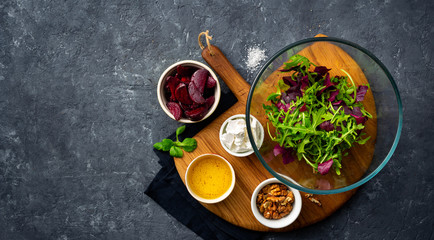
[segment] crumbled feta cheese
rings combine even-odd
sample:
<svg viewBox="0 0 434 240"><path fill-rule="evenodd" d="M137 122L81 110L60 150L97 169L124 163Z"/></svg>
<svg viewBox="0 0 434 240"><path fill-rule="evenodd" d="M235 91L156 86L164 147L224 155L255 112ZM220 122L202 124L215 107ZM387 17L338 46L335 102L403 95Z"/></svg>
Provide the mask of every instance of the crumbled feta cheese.
<svg viewBox="0 0 434 240"><path fill-rule="evenodd" d="M224 133L223 135L222 133L221 139L223 143L227 148L231 149L234 141L234 135L231 133Z"/></svg>
<svg viewBox="0 0 434 240"><path fill-rule="evenodd" d="M232 120L228 122L226 127L221 137L224 145L229 149L234 152L246 152L252 150L252 147L248 137L246 123L244 118L238 118ZM252 118L251 123L251 127L253 136L255 143L258 143L259 137L260 127L258 122Z"/></svg>

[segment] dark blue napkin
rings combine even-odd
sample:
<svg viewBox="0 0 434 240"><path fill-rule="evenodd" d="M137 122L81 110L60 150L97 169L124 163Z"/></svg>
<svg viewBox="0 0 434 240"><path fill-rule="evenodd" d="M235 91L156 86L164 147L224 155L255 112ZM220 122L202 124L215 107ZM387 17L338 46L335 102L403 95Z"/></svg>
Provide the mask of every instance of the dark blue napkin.
<svg viewBox="0 0 434 240"><path fill-rule="evenodd" d="M159 162L162 167L152 182L146 190L145 193L155 201L170 214L187 227L204 239L246 239L246 240L262 238L264 233L249 230L233 225L217 216L208 210L195 200L188 192L177 171L172 157L166 152L161 152L154 149L154 151L159 158ZM217 117L238 101L232 93L227 94L223 94L218 107L211 117L201 122L187 125L186 131L182 134L182 138L188 137L192 137ZM175 139L175 132L167 138Z"/></svg>

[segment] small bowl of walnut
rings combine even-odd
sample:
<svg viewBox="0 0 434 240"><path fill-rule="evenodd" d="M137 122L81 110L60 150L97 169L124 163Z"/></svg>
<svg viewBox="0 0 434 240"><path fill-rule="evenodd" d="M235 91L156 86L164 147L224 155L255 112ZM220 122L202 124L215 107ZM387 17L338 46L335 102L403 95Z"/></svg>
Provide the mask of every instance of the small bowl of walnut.
<svg viewBox="0 0 434 240"><path fill-rule="evenodd" d="M285 185L275 178L270 178L259 184L252 194L251 203L251 209L256 219L262 224L270 228L282 228L288 226L295 221L301 212L302 204L301 196L299 191L286 185Z"/></svg>

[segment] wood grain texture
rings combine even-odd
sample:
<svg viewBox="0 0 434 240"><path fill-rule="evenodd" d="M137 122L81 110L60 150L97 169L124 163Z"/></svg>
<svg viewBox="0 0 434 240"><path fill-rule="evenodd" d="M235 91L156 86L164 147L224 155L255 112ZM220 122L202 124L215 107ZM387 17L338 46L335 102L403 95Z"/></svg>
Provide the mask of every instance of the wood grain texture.
<svg viewBox="0 0 434 240"><path fill-rule="evenodd" d="M356 191L356 189L342 193L330 195L315 195L316 198L321 201L322 207L317 206L304 197L305 193L301 192L302 196L303 206L300 215L296 221L288 227L280 229L273 229L263 226L256 220L251 211L250 204L251 195L258 184L268 178L273 177L262 165L258 158L253 154L247 157L235 157L226 152L221 145L219 139L219 129L223 122L232 115L245 113L246 101L250 86L237 72L223 54L217 47L212 46L213 53L212 57L206 47L202 53L203 57L213 69L229 87L238 99L238 102L196 135L198 146L196 150L190 153L185 152L183 158L174 158L176 168L185 184L185 173L189 163L198 156L207 153L215 153L221 155L231 163L235 171L236 177L236 184L234 189L230 196L222 202L215 204L202 204L205 208L229 222L235 225L248 229L259 231L289 231L307 226L324 219L329 216L347 202ZM315 54L316 51L314 47L312 50L308 49L301 53L315 61L324 56ZM330 48L330 52L323 54L339 54L340 57L345 56L340 53L338 49ZM281 77L278 72L271 76L272 77ZM370 160L362 161L369 166ZM371 149L361 149L364 151L371 151ZM336 63L333 63L329 66L334 67ZM328 46L316 46L323 48ZM341 62L347 62L343 58ZM364 75L361 71L358 74ZM367 80L363 76L361 79ZM274 85L272 90L275 91Z"/></svg>

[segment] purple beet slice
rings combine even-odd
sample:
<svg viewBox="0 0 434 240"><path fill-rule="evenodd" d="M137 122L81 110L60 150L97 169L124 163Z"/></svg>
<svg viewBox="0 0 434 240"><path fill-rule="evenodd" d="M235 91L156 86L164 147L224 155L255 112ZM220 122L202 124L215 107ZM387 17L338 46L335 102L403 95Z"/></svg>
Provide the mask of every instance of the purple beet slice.
<svg viewBox="0 0 434 240"><path fill-rule="evenodd" d="M202 119L206 114L208 110L205 106L202 106L195 109L189 111L185 111L185 115L190 119L194 121L197 121Z"/></svg>
<svg viewBox="0 0 434 240"><path fill-rule="evenodd" d="M198 104L193 102L193 104L189 105L187 104L179 103L181 108L184 112L187 111L189 111L197 108L201 106L201 105Z"/></svg>
<svg viewBox="0 0 434 240"><path fill-rule="evenodd" d="M209 108L213 105L215 101L215 97L213 96L211 96L205 100L205 105L208 109Z"/></svg>
<svg viewBox="0 0 434 240"><path fill-rule="evenodd" d="M206 84L206 88L214 88L216 85L216 80L210 75L207 80Z"/></svg>
<svg viewBox="0 0 434 240"><path fill-rule="evenodd" d="M172 76L168 76L166 79L165 88L170 90L170 95L169 100L172 101L176 101L175 92L177 86L180 81L178 78Z"/></svg>
<svg viewBox="0 0 434 240"><path fill-rule="evenodd" d="M191 99L196 103L201 104L205 103L205 99L203 98L202 94L196 87L193 81L191 81L188 86L188 92Z"/></svg>
<svg viewBox="0 0 434 240"><path fill-rule="evenodd" d="M181 77L191 77L194 72L195 72L197 68L195 67L191 67L179 65L177 67L177 72L180 76Z"/></svg>
<svg viewBox="0 0 434 240"><path fill-rule="evenodd" d="M190 83L191 79L191 77L187 76L185 76L181 78L181 81L187 84Z"/></svg>
<svg viewBox="0 0 434 240"><path fill-rule="evenodd" d="M193 74L191 78L191 82L193 82L196 88L199 90L200 94L203 94L205 87L209 74L208 70L204 69L200 69L196 71Z"/></svg>
<svg viewBox="0 0 434 240"><path fill-rule="evenodd" d="M187 68L181 65L178 65L177 68L177 70L176 70L178 74L182 77L184 76L188 76L188 73Z"/></svg>
<svg viewBox="0 0 434 240"><path fill-rule="evenodd" d="M193 102L189 96L187 88L187 86L185 83L181 82L181 84L180 82L176 88L175 93L176 100L183 104L187 104L189 105L193 103Z"/></svg>
<svg viewBox="0 0 434 240"><path fill-rule="evenodd" d="M178 103L174 102L168 102L166 105L171 113L177 121L181 119L182 113L181 107L180 107Z"/></svg>

